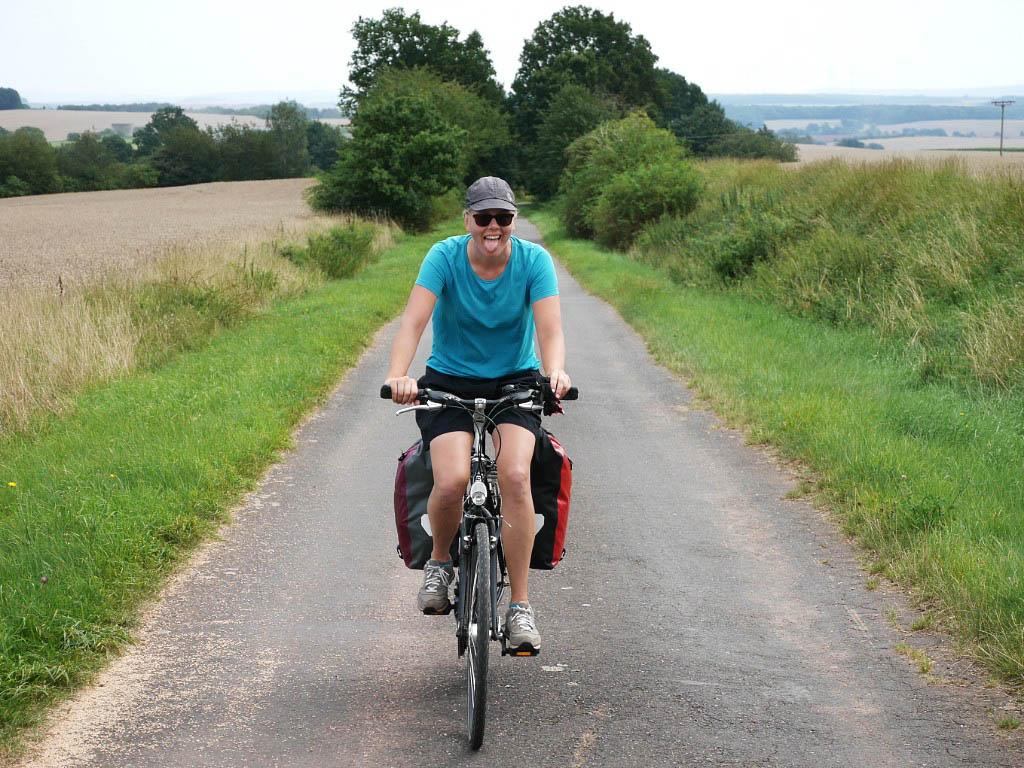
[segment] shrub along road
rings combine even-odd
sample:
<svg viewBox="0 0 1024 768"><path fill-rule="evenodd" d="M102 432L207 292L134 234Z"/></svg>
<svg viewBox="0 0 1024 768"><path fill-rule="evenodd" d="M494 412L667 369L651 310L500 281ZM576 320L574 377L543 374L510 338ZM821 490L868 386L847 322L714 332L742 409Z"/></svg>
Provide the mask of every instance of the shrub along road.
<svg viewBox="0 0 1024 768"><path fill-rule="evenodd" d="M943 651L938 637L906 639L895 624L911 620L902 598L884 587L869 592L852 550L817 510L784 497L797 483L791 473L696 406L682 383L650 360L640 339L603 303L586 295L564 272L560 275L571 372L583 398L547 422L577 462L567 557L554 573L532 573L531 592L544 636L544 651L535 659L493 658L487 733L480 757L465 750L465 677L455 655L451 617L423 618L413 610L419 574L404 570L396 554L390 495L396 456L416 437L413 420L376 398L395 324L387 328L322 410L299 429L296 449L271 471L218 541L201 552L153 609L139 644L54 718L54 726L28 766L426 765L461 764L572 766L676 765L899 766L1020 765L1024 756L1019 735L1003 736L994 726L1008 700L996 690L954 685L973 673ZM933 657L928 676L893 648L906 641Z"/></svg>

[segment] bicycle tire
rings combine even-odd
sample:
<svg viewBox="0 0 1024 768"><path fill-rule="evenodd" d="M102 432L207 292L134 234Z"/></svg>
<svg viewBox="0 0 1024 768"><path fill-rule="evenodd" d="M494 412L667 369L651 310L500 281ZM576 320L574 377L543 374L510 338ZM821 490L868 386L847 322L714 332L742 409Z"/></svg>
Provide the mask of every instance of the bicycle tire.
<svg viewBox="0 0 1024 768"><path fill-rule="evenodd" d="M468 726L470 749L478 750L483 740L486 712L488 660L491 624L490 549L490 536L487 524L481 521L474 526L472 534L471 582L468 586L466 596L469 601L466 614L468 650L467 659Z"/></svg>

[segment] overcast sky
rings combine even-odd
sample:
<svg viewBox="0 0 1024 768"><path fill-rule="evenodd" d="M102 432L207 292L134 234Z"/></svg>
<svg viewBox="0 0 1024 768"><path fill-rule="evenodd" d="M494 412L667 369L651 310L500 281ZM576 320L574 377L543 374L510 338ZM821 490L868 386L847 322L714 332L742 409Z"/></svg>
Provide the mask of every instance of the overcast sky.
<svg viewBox="0 0 1024 768"><path fill-rule="evenodd" d="M43 3L4 1L0 47L0 86L14 87L30 102L143 100L181 102L191 98L257 92L311 102L317 93L330 100L347 78L347 64L353 48L351 25L359 16L376 17L398 2L202 0L150 3L139 0L53 0ZM646 36L661 65L679 73L711 93L801 93L831 91L864 92L946 90L957 92L1024 84L1024 0L859 0L855 2L777 3L770 0L707 0L700 2L615 0L585 3L629 23L634 33ZM465 33L479 30L506 90L514 78L523 41L562 4L529 0L505 3L421 0L401 6L435 25L445 21Z"/></svg>

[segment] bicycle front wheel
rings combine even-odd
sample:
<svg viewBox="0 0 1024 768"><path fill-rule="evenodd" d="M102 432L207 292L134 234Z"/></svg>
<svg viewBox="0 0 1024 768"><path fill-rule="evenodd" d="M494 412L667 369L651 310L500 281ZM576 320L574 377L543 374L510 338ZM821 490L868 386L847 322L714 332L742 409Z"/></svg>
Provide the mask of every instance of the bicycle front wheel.
<svg viewBox="0 0 1024 768"><path fill-rule="evenodd" d="M466 595L468 602L466 614L468 651L468 730L471 749L479 749L483 740L486 709L488 659L490 632L491 595L490 574L490 536L487 524L481 521L474 526L472 533L472 549L470 561L471 580Z"/></svg>

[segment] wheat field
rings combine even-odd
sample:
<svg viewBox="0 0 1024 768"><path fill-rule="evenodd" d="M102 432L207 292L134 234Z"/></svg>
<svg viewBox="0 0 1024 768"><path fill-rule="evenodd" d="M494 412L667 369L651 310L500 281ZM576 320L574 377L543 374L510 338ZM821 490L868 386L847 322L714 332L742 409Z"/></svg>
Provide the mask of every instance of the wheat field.
<svg viewBox="0 0 1024 768"><path fill-rule="evenodd" d="M323 217L311 213L301 193L314 182L311 178L244 182L222 182L171 188L57 194L1 199L0 208L0 292L27 287L48 288L79 286L127 273L134 275L170 252L199 249L226 242L266 241L282 230L304 229Z"/></svg>

